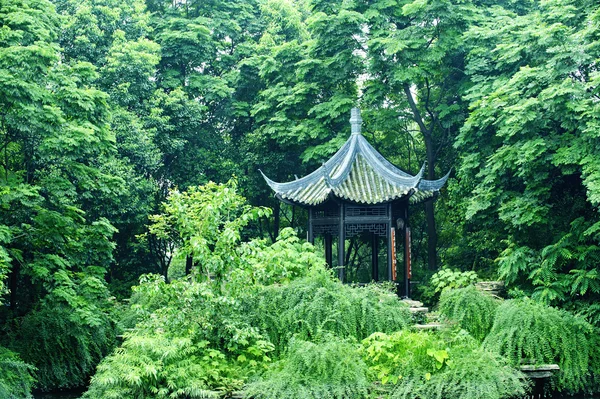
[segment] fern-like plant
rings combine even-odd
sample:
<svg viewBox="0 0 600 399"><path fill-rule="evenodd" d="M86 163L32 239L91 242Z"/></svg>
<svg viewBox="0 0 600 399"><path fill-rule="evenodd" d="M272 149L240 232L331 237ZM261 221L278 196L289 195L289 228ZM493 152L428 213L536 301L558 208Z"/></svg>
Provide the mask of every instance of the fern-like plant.
<svg viewBox="0 0 600 399"><path fill-rule="evenodd" d="M351 337L361 340L377 331L390 332L402 329L411 323L411 316L407 307L399 301L396 295L375 286L357 288L342 284L327 270L315 267L308 276L284 285L275 285L266 287L256 295L246 298L246 307L254 325L264 332L277 349L285 348L292 336L311 341L323 331L327 331L339 337Z"/></svg>
<svg viewBox="0 0 600 399"><path fill-rule="evenodd" d="M447 289L442 292L439 305L439 312L446 317L457 322L459 326L467 331L474 337L480 341L484 339L492 326L496 310L499 302L489 295L481 292L473 285L467 287L458 289Z"/></svg>
<svg viewBox="0 0 600 399"><path fill-rule="evenodd" d="M315 343L297 339L290 340L289 347L280 361L275 363L269 371L261 378L246 387L245 392L247 398L261 399L343 399L366 398L369 391L369 382L367 378L367 368L357 351L356 345L349 341L341 339L330 334L326 334L318 338Z"/></svg>
<svg viewBox="0 0 600 399"><path fill-rule="evenodd" d="M31 392L34 380L33 375L34 367L21 361L17 354L7 349L0 346L0 398L13 399L28 399L32 397Z"/></svg>
<svg viewBox="0 0 600 399"><path fill-rule="evenodd" d="M262 370L270 359L267 355L273 348L272 344L263 338L255 328L248 324L235 299L215 293L213 284L177 280L168 284L160 276L145 276L139 287L135 288L131 308L127 313L130 322L135 321L135 329L125 334L125 340L122 346L100 363L85 398L94 399L149 398L202 398L226 395L242 387L248 376Z"/></svg>
<svg viewBox="0 0 600 399"><path fill-rule="evenodd" d="M410 375L397 385L391 395L391 399L437 399L441 398L464 399L503 399L523 397L528 389L527 382L519 371L507 364L506 360L495 354L477 347L465 346L450 348L448 365L439 372L426 375Z"/></svg>
<svg viewBox="0 0 600 399"><path fill-rule="evenodd" d="M18 351L25 362L32 364L36 367L36 388L46 391L58 388L69 388L85 386L99 361L113 349L115 338L115 332L113 324L106 314L96 314L93 322L87 323L72 313L71 309L62 305L50 306L46 305L24 317L19 332L29 339L20 342L14 346Z"/></svg>
<svg viewBox="0 0 600 399"><path fill-rule="evenodd" d="M590 368L595 367L590 363L593 332L593 327L582 319L567 312L538 303L528 299L506 301L497 309L493 327L484 342L484 347L505 356L511 364L518 365L523 363L544 364L558 364L561 370L553 380L556 389L561 391L576 392L590 388Z"/></svg>

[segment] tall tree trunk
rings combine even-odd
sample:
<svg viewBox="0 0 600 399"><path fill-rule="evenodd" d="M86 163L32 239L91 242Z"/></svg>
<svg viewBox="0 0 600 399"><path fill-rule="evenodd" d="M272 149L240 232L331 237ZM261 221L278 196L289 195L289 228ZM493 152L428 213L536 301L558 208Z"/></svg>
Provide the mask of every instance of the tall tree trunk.
<svg viewBox="0 0 600 399"><path fill-rule="evenodd" d="M274 242L276 241L279 234L280 226L281 211L280 207L280 203L281 202L277 201L274 207L273 212L274 219L273 228L273 232L271 236L272 241Z"/></svg>
<svg viewBox="0 0 600 399"><path fill-rule="evenodd" d="M427 127L415 102L408 83L404 83L403 88L413 115L415 121L418 125L423 136L426 149L427 167L427 180L435 180L435 166L436 156L432 136L432 131L434 127L434 121ZM428 268L431 270L437 270L437 235L435 217L434 200L429 200L425 202L425 209L427 225L428 246Z"/></svg>
<svg viewBox="0 0 600 399"><path fill-rule="evenodd" d="M186 276L190 274L192 270L193 264L193 257L189 255L187 255L186 258L185 270L185 274Z"/></svg>

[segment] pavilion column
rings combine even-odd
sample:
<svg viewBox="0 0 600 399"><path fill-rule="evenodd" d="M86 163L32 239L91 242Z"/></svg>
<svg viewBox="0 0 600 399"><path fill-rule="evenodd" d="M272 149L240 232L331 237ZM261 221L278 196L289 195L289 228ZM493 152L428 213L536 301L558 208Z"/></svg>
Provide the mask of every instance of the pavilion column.
<svg viewBox="0 0 600 399"><path fill-rule="evenodd" d="M393 275L392 271L393 259L392 259L394 251L392 249L393 244L392 229L394 228L393 223L392 209L392 205L390 202L387 206L388 217L387 242L387 255L388 260L387 265L388 277L388 281L392 281L392 277Z"/></svg>
<svg viewBox="0 0 600 399"><path fill-rule="evenodd" d="M378 250L379 252L378 243L378 238L379 238L377 234L373 233L372 236L372 241L371 245L372 249L372 280L374 281L378 281L378 274L379 276L378 267Z"/></svg>
<svg viewBox="0 0 600 399"><path fill-rule="evenodd" d="M404 245L405 265L404 281L405 287L405 295L408 299L410 296L410 283L412 271L411 267L411 239L409 223L409 209L408 202L407 203L404 210L404 231L405 241Z"/></svg>
<svg viewBox="0 0 600 399"><path fill-rule="evenodd" d="M345 278L345 208L344 203L340 203L339 216L339 223L338 246L338 273L340 281L344 282Z"/></svg>
<svg viewBox="0 0 600 399"><path fill-rule="evenodd" d="M311 243L312 244L314 244L314 235L313 226L314 220L313 209L309 207L308 220L308 224L307 241Z"/></svg>
<svg viewBox="0 0 600 399"><path fill-rule="evenodd" d="M324 238L325 254L326 262L329 267L332 267L332 235L330 234L326 234Z"/></svg>

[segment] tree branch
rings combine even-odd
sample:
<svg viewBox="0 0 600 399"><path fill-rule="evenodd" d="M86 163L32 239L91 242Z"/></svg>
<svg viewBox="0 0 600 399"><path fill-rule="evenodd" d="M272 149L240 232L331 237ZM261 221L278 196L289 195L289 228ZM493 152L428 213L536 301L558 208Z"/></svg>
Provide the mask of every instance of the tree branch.
<svg viewBox="0 0 600 399"><path fill-rule="evenodd" d="M413 114L413 118L420 128L423 135L428 136L430 135L430 132L425 125L419 110L418 109L414 100L408 83L403 83L403 88L409 104Z"/></svg>

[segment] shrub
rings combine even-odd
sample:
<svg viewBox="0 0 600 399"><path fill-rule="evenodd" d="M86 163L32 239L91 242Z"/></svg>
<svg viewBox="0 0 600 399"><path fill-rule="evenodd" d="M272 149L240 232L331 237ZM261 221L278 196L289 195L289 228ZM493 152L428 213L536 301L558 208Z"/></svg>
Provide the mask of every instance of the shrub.
<svg viewBox="0 0 600 399"><path fill-rule="evenodd" d="M590 364L590 352L593 345L593 329L587 322L565 311L540 304L528 299L506 301L497 309L493 327L484 342L485 348L496 352L508 358L511 364L516 365L523 363L544 364L558 364L561 370L553 380L556 389L576 392L589 388L590 368L595 365Z"/></svg>
<svg viewBox="0 0 600 399"><path fill-rule="evenodd" d="M410 399L414 398L425 399L450 398L455 399L496 399L522 397L527 393L527 383L520 372L508 365L505 360L497 355L476 347L458 347L450 350L448 365L442 371L425 376L413 374L397 385L391 396L392 399Z"/></svg>
<svg viewBox="0 0 600 399"><path fill-rule="evenodd" d="M462 399L488 398L497 399L523 395L526 390L526 385L520 372L512 368L498 355L481 349L479 343L463 330L456 335L443 336L437 333L400 331L390 334L376 333L363 341L360 352L369 368L371 379L381 382L391 398L398 399L418 398L423 399L443 398Z"/></svg>
<svg viewBox="0 0 600 399"><path fill-rule="evenodd" d="M286 285L275 285L266 287L255 295L246 297L246 309L252 320L252 324L259 327L277 348L285 348L291 336L310 341L325 330L339 337L352 337L360 340L377 331L388 332L399 330L411 324L411 316L407 307L399 301L396 295L375 286L369 286L358 288L342 284L329 271L322 268L314 268L309 276L293 281Z"/></svg>
<svg viewBox="0 0 600 399"><path fill-rule="evenodd" d="M98 312L95 316L96 320L84 321L68 307L56 304L55 306L45 305L38 310L31 312L24 317L18 333L25 337L15 347L25 362L32 364L36 367L36 388L44 391L85 386L100 360L114 348L115 334L114 325L106 314Z"/></svg>
<svg viewBox="0 0 600 399"><path fill-rule="evenodd" d="M267 355L274 347L259 334L258 330L248 324L234 299L214 293L214 284L183 281L174 281L168 285L161 276L145 276L139 287L135 287L128 320L137 322L134 330L127 334L122 347L102 361L87 393L85 398L185 398L214 397L240 389L249 376L261 370L269 359Z"/></svg>
<svg viewBox="0 0 600 399"><path fill-rule="evenodd" d="M268 243L264 240L253 240L240 246L238 250L240 258L240 264L230 274L226 285L231 293L240 294L244 291L254 291L259 290L264 286L275 284L286 284L296 279L306 276L311 269L324 267L325 261L322 255L317 253L313 245L298 238L295 231L290 228L284 228L280 233L275 243Z"/></svg>
<svg viewBox="0 0 600 399"><path fill-rule="evenodd" d="M297 399L343 399L364 398L368 396L369 383L367 377L367 368L357 352L355 344L326 333L315 343L297 339L292 339L284 356L280 361L273 364L270 370L260 379L248 385L245 391L246 397L260 399L278 399L282 398Z"/></svg>
<svg viewBox="0 0 600 399"><path fill-rule="evenodd" d="M439 312L448 318L457 322L459 326L467 331L474 337L480 341L483 340L491 328L494 320L494 316L499 302L489 295L481 292L473 286L468 287L457 289L447 289L442 292L439 305Z"/></svg>
<svg viewBox="0 0 600 399"><path fill-rule="evenodd" d="M360 352L369 368L371 379L379 381L384 385L389 383L394 384L405 380L407 376L415 375L424 376L442 368L446 363L448 357L447 344L436 335L426 332L419 332L399 331L389 334L377 332L362 341Z"/></svg>
<svg viewBox="0 0 600 399"><path fill-rule="evenodd" d="M34 381L33 375L34 367L21 361L17 354L5 348L0 347L0 397L8 399L26 399L31 398L31 391Z"/></svg>
<svg viewBox="0 0 600 399"><path fill-rule="evenodd" d="M463 288L473 284L479 279L475 271L462 272L458 270L446 269L441 269L432 276L427 287L423 290L422 299L425 302L429 304L434 304L437 300L444 289L450 289Z"/></svg>

